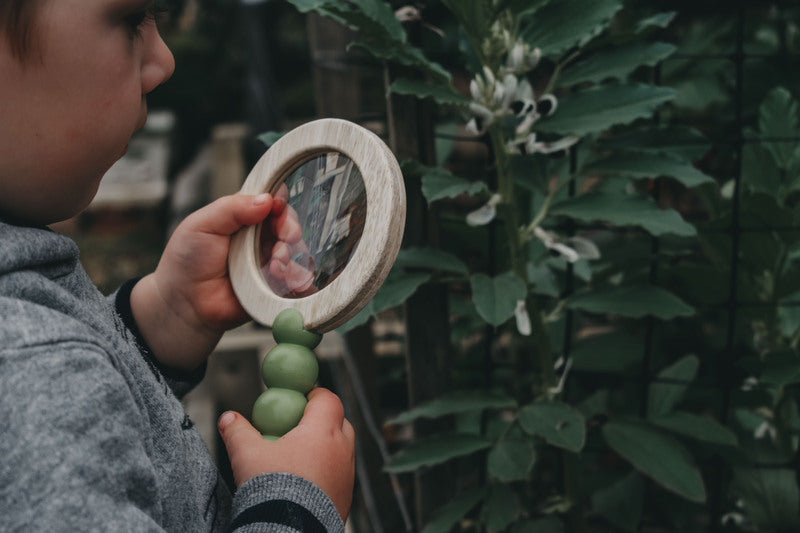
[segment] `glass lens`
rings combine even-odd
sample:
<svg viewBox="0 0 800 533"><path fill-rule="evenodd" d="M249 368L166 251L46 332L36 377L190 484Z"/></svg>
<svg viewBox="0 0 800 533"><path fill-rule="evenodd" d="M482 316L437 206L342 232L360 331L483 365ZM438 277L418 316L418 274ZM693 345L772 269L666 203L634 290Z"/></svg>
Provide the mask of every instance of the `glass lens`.
<svg viewBox="0 0 800 533"><path fill-rule="evenodd" d="M280 297L299 298L315 293L330 284L344 269L355 250L363 232L366 213L366 191L360 171L351 159L339 152L328 152L305 162L290 173L272 193L275 201L272 213L260 227L259 256L261 271L270 288Z"/></svg>

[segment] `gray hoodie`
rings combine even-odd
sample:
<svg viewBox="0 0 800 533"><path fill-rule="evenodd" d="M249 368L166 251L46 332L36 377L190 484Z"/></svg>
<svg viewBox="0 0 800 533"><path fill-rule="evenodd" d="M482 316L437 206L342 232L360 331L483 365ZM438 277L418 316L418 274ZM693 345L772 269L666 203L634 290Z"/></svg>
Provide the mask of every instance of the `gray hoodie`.
<svg viewBox="0 0 800 533"><path fill-rule="evenodd" d="M17 227L0 221L0 531L239 531L343 531L343 524L329 498L312 483L288 474L262 475L243 484L232 499L202 441L178 399L202 379L204 368L192 374L175 372L159 366L138 334L129 308L130 282L108 298L98 292L79 263L77 246L69 239L42 228Z"/></svg>

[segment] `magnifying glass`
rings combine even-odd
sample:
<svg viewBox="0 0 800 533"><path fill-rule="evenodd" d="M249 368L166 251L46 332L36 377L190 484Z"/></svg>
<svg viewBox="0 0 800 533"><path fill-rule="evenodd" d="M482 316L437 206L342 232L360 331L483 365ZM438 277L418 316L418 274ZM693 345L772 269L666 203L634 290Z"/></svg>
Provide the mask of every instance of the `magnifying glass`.
<svg viewBox="0 0 800 533"><path fill-rule="evenodd" d="M254 423L265 435L280 436L287 425L259 424L255 412L299 410L298 421L303 412L296 394L271 393L272 389L291 390L304 397L316 379L316 369L300 379L289 380L296 389L285 389L286 379L272 377L288 367L309 367L308 354L319 341L319 335L343 324L361 310L371 299L385 280L400 248L405 221L406 201L402 174L394 155L378 136L363 127L342 119L322 119L299 126L279 139L259 160L243 184L241 192L250 196L266 192L272 194L277 207L264 223L242 229L233 237L229 257L229 272L234 291L242 306L255 321L273 328L278 346L265 357L262 374L269 388L257 401L254 410ZM265 395L283 399L271 400L272 408L259 408Z"/></svg>

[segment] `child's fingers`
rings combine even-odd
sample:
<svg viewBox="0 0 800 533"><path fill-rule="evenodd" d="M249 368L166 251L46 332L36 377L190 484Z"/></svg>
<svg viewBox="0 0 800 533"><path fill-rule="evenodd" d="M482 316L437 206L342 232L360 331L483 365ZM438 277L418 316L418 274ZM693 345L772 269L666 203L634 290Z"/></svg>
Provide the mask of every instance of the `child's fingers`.
<svg viewBox="0 0 800 533"><path fill-rule="evenodd" d="M231 235L243 227L260 223L266 218L272 208L273 200L271 195L265 193L255 196L238 194L223 197L200 209L186 219L191 228L199 232L223 235Z"/></svg>
<svg viewBox="0 0 800 533"><path fill-rule="evenodd" d="M265 442L260 432L256 429L241 415L232 411L228 411L221 416L218 422L218 428L227 450L237 487L258 473L252 466L257 456L263 449Z"/></svg>
<svg viewBox="0 0 800 533"><path fill-rule="evenodd" d="M344 417L344 409L341 400L332 392L324 388L316 387L309 392L308 396L308 403L306 407L302 418L299 424L303 425L306 424L311 425L318 429L337 430L342 430L344 423L347 422Z"/></svg>

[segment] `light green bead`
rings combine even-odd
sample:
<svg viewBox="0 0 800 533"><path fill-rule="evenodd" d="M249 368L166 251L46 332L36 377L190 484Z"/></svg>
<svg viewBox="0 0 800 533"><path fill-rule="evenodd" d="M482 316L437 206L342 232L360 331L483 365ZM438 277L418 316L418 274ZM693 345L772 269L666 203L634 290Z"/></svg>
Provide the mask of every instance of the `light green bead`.
<svg viewBox="0 0 800 533"><path fill-rule="evenodd" d="M289 308L284 310L279 313L273 322L272 329L273 337L277 343L289 343L303 346L311 350L317 347L321 341L322 335L305 330L302 314L298 310Z"/></svg>
<svg viewBox="0 0 800 533"><path fill-rule="evenodd" d="M294 390L279 388L270 388L259 396L254 405L252 415L253 425L264 435L282 436L296 426L302 417L307 401L303 394Z"/></svg>
<svg viewBox="0 0 800 533"><path fill-rule="evenodd" d="M319 365L313 352L306 347L294 344L283 343L277 345L269 351L263 360L261 370L264 383L269 387L276 387L294 390L306 394L312 389L318 377Z"/></svg>

